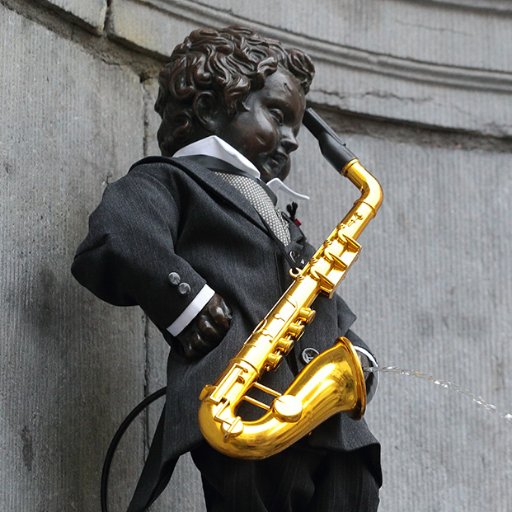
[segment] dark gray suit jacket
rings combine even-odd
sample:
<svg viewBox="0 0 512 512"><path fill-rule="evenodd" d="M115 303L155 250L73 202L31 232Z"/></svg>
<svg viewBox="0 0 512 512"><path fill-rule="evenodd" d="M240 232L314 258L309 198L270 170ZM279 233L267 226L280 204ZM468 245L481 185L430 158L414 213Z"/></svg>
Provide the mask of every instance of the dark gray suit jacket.
<svg viewBox="0 0 512 512"><path fill-rule="evenodd" d="M116 305L139 305L162 332L171 346L167 369L168 389L166 405L152 449L152 457L157 459L139 484L139 492L154 494L166 483L178 456L189 450L202 440L197 421L198 397L203 385L214 382L256 325L268 312L290 283L289 269L310 257L315 251L295 224L290 222L291 242L286 248L272 236L255 210L241 194L211 170L234 170L227 164L214 158L192 157L173 159L154 157L135 164L127 175L107 187L100 204L90 217L88 235L79 247L71 270L77 280L103 300ZM199 361L190 362L181 357L175 341L166 329L190 303L205 283L222 296L233 312L232 324L222 343ZM264 377L263 384L283 392L304 364L300 355L304 347L312 347L320 352L330 347L338 336L347 334L354 344L369 348L349 329L356 317L337 295L333 301L320 296L313 305L317 315L284 364ZM345 415L336 415L318 428L308 439L312 445L341 450L353 450L368 446L370 467L380 482L379 445L363 421L353 421ZM169 272L176 272L191 286L191 293L181 296L168 280ZM134 506L129 511L143 510Z"/></svg>

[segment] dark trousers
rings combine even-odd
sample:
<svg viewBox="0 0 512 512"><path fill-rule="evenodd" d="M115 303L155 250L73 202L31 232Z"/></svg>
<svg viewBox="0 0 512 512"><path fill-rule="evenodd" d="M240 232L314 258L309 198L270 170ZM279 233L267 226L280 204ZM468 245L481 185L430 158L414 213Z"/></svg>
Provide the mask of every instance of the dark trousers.
<svg viewBox="0 0 512 512"><path fill-rule="evenodd" d="M201 472L206 504L208 512L376 512L379 503L378 487L373 476L367 468L361 450L352 452L340 452L312 449L302 441L283 452L267 459L259 461L240 460L227 457L215 451L205 443L191 452L195 464Z"/></svg>

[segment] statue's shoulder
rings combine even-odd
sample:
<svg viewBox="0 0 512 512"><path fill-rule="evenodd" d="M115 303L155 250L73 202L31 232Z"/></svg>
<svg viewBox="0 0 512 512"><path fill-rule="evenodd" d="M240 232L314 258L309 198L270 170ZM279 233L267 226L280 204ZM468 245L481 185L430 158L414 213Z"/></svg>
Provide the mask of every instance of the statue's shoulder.
<svg viewBox="0 0 512 512"><path fill-rule="evenodd" d="M180 176L182 177L193 176L199 173L203 172L203 167L200 163L196 162L191 158L175 158L163 156L148 156L134 163L128 171L128 175L141 173L148 176L152 176L158 179L164 179L170 176Z"/></svg>

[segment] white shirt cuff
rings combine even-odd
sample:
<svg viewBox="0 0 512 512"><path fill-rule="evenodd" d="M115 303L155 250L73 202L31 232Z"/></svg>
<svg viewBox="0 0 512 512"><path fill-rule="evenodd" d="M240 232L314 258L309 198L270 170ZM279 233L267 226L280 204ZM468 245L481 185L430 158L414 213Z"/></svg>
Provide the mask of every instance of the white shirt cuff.
<svg viewBox="0 0 512 512"><path fill-rule="evenodd" d="M370 372L366 377L367 393L367 402L369 403L375 394L378 387L379 380L378 373L374 372ZM378 368L378 364L374 356L367 350L362 347L353 344L354 349L358 352L365 355L371 363L371 368Z"/></svg>
<svg viewBox="0 0 512 512"><path fill-rule="evenodd" d="M206 283L201 290L192 301L178 317L166 330L173 336L178 336L192 321L213 296L215 293Z"/></svg>
<svg viewBox="0 0 512 512"><path fill-rule="evenodd" d="M372 364L372 367L377 367L379 366L374 356L367 350L362 347L355 345L353 345L355 350L363 354L369 359Z"/></svg>

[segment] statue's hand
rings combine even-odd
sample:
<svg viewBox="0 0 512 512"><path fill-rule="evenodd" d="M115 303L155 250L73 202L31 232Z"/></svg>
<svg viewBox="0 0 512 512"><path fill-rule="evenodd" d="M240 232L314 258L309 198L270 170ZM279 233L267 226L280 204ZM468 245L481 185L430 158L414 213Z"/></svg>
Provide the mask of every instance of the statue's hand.
<svg viewBox="0 0 512 512"><path fill-rule="evenodd" d="M184 354L187 359L197 359L205 355L217 346L224 337L230 326L232 315L230 309L220 295L215 294L193 320L177 337L183 349Z"/></svg>

